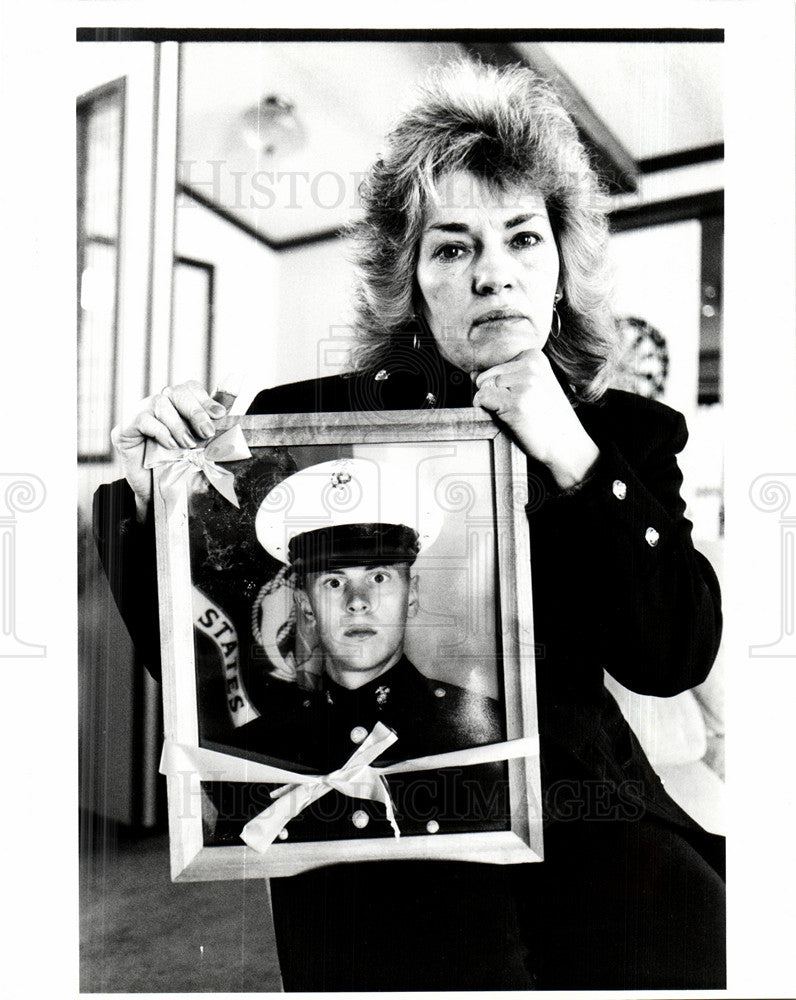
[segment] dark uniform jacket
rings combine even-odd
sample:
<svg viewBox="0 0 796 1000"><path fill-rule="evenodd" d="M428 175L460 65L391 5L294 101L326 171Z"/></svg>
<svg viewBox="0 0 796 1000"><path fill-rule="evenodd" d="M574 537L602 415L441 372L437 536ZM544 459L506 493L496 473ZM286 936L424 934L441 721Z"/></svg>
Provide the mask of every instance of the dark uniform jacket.
<svg viewBox="0 0 796 1000"><path fill-rule="evenodd" d="M228 742L253 757L263 756L326 774L342 766L379 721L395 732L398 738L377 760L380 765L501 742L505 736L497 701L453 685L427 678L405 656L386 673L353 691L340 686L324 673L320 690L309 692L283 681L273 681L260 698L261 717L235 731ZM504 761L487 764L430 769L414 774L394 774L386 778L401 835L500 830L509 828L507 769ZM334 789L293 819L283 833L283 839L313 841L394 835L382 805L371 800L349 797ZM248 802L237 787L225 786L215 798L220 818L213 833L212 843L239 842L240 820L246 821L268 805L267 786L255 788Z"/></svg>
<svg viewBox="0 0 796 1000"><path fill-rule="evenodd" d="M601 455L585 484L562 494L541 464L528 460L531 550L542 775L547 838L572 817L589 821L590 798L581 792L598 784L608 790L622 820L622 789L631 789L645 822L675 830L717 868L721 840L705 833L668 796L603 682L604 668L629 689L646 694L670 696L703 682L716 656L721 630L719 586L710 565L693 547L680 490L682 478L675 458L688 439L683 416L665 406L621 391L608 391L598 404L577 404L576 413ZM439 862L381 863L377 872L368 864L337 866L273 883L275 919L286 986L293 989L527 988L511 900L523 876L492 866ZM408 351L373 371L309 381L262 391L251 404L250 413L420 409L472 405L473 388L468 377L433 354ZM133 497L124 482L100 488L95 499L95 531L112 588L142 657L155 671L159 662L155 565L150 526L135 525ZM392 954L373 928L373 911L387 893L391 913L400 913L402 933L415 933L407 947L416 959L411 967ZM349 934L366 943L368 951L340 958L340 940L308 902L319 895L338 898ZM450 955L438 966L427 941L429 925L450 936ZM327 941L314 951L300 950L289 942L302 930ZM565 816L560 815L561 788L570 794Z"/></svg>

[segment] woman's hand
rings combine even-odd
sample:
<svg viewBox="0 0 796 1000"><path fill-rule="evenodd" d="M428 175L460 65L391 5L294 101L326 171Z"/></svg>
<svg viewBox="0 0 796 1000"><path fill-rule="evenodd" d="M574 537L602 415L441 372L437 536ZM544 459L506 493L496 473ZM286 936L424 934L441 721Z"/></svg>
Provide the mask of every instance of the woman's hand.
<svg viewBox="0 0 796 1000"><path fill-rule="evenodd" d="M525 453L548 466L559 488L567 489L581 482L599 457L599 450L582 426L554 373L547 358L540 349L528 349L507 362L479 373L475 381L478 390L472 402L491 412L510 428Z"/></svg>
<svg viewBox="0 0 796 1000"><path fill-rule="evenodd" d="M139 404L138 413L129 422L116 425L111 434L111 441L121 459L124 475L135 494L138 519L143 522L152 494L152 471L144 468L144 455L147 438L153 438L166 448L191 448L213 436L216 431L212 421L225 415L226 408L210 396L197 381L190 381L173 387L168 385L162 392L149 396Z"/></svg>

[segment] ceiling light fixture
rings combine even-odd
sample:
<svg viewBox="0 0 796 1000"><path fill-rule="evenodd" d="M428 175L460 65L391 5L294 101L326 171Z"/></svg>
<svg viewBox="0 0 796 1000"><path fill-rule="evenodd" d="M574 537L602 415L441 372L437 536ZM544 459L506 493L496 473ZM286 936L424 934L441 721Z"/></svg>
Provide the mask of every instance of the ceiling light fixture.
<svg viewBox="0 0 796 1000"><path fill-rule="evenodd" d="M271 94L262 98L259 103L243 113L243 139L251 149L268 158L282 157L293 153L303 145L306 139L306 133L302 123L296 114L293 103L275 94Z"/></svg>

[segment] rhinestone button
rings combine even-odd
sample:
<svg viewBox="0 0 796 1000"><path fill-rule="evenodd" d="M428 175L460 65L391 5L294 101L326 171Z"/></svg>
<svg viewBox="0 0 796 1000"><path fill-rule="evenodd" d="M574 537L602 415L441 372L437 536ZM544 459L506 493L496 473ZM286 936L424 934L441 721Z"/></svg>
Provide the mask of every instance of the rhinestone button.
<svg viewBox="0 0 796 1000"><path fill-rule="evenodd" d="M353 813L351 818L353 825L358 829L363 829L369 824L369 817L367 813L362 810L358 810Z"/></svg>
<svg viewBox="0 0 796 1000"><path fill-rule="evenodd" d="M360 744L367 738L367 730L361 726L355 726L350 733L350 739L355 744Z"/></svg>
<svg viewBox="0 0 796 1000"><path fill-rule="evenodd" d="M426 829L429 834L436 834L439 830L439 823L435 820L429 820L426 825Z"/></svg>
<svg viewBox="0 0 796 1000"><path fill-rule="evenodd" d="M442 687L438 687L434 689L434 695L438 698L442 698L446 696L446 690Z"/></svg>
<svg viewBox="0 0 796 1000"><path fill-rule="evenodd" d="M287 829L283 828L278 835L278 839L282 841L288 839L288 833Z"/></svg>
<svg viewBox="0 0 796 1000"><path fill-rule="evenodd" d="M425 399L426 403L430 406L435 406L437 401L436 397L432 392L427 392Z"/></svg>
<svg viewBox="0 0 796 1000"><path fill-rule="evenodd" d="M645 534L645 540L650 547L655 547L658 543L660 537L658 531L653 527L647 527Z"/></svg>
<svg viewBox="0 0 796 1000"><path fill-rule="evenodd" d="M385 369L381 369L375 374L374 379L376 381L383 381L388 379L390 373Z"/></svg>
<svg viewBox="0 0 796 1000"><path fill-rule="evenodd" d="M619 500L623 500L626 498L627 490L626 484L617 478L612 485L612 490L615 497Z"/></svg>

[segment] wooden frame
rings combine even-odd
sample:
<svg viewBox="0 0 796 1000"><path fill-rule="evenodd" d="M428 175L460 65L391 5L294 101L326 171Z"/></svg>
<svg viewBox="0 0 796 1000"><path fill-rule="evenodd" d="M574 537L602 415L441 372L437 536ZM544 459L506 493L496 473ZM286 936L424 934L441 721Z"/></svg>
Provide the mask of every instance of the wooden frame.
<svg viewBox="0 0 796 1000"><path fill-rule="evenodd" d="M197 770L172 763L167 769L172 880L182 881L213 880L288 875L333 862L428 857L503 863L534 862L542 859L542 817L538 743L527 503L527 469L524 454L501 433L487 414L464 410L340 413L226 418L218 423L219 432L239 426L250 449L284 446L287 450L323 446L366 448L376 445L389 459L390 446L445 446L452 456L471 447L486 458L479 469L463 468L461 475L482 477L492 510L490 531L495 547L494 571L497 643L495 661L499 664L506 741L523 741L523 757L506 752L491 759L507 760L510 812L505 829L476 832L364 838L323 842L274 842L263 854L245 845L206 846L201 813L201 780ZM174 486L174 462L155 467L155 506L162 647L165 737L168 745L198 749L200 728L189 539L189 497L197 491L186 475ZM211 487L195 472L193 480L205 494ZM241 760L236 752L218 755L214 760ZM237 476L245 465L230 466ZM224 776L214 764L214 777Z"/></svg>

